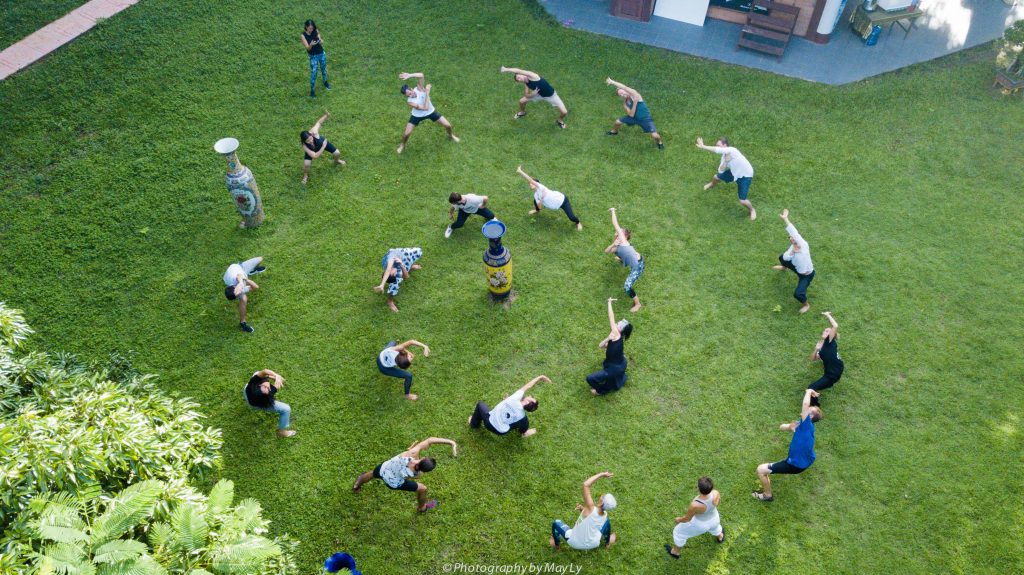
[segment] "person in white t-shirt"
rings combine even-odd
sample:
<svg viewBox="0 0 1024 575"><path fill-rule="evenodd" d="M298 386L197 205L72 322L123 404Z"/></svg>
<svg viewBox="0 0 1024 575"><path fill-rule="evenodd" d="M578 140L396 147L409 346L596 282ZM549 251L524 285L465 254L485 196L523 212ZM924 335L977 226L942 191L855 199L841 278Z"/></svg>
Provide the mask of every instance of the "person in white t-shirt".
<svg viewBox="0 0 1024 575"><path fill-rule="evenodd" d="M791 269L798 275L798 283L793 295L802 305L798 313L806 313L810 308L810 304L806 294L808 288L815 276L815 272L811 257L809 244L802 237L790 221L788 217L789 213L788 209L784 209L780 216L785 223L791 246L779 257L779 265L772 266L772 269L779 270Z"/></svg>
<svg viewBox="0 0 1024 575"><path fill-rule="evenodd" d="M527 214L532 215L537 214L541 209L546 208L550 210L556 210L560 209L564 211L569 220L575 223L577 230L582 230L582 224L579 219L573 212L571 204L568 198L562 193L548 188L522 170L522 166L517 166L517 173L527 180L530 187L534 192L532 204L533 208Z"/></svg>
<svg viewBox="0 0 1024 575"><path fill-rule="evenodd" d="M495 219L496 215L486 206L489 200L489 196L472 194L461 194L456 192L452 192L449 197L449 205L448 217L450 221L454 217L455 221L446 228L444 235L445 238L449 238L454 230L463 227L469 216L475 214L479 215L487 220Z"/></svg>
<svg viewBox="0 0 1024 575"><path fill-rule="evenodd" d="M529 437L537 432L536 428L530 428L527 413L535 411L539 405L537 399L531 396L524 396L528 391L540 381L552 382L546 375L540 375L506 398L491 410L484 401L478 401L475 410L468 420L470 428L478 428L482 425L491 432L500 435L504 435L514 429L520 433L522 437Z"/></svg>
<svg viewBox="0 0 1024 575"><path fill-rule="evenodd" d="M230 264L222 278L226 286L224 291L225 297L229 300L239 300L240 330L251 334L254 330L247 322L247 313L248 293L252 290L260 288L248 276L260 273L266 269L262 264L263 258L257 257L242 262Z"/></svg>
<svg viewBox="0 0 1024 575"><path fill-rule="evenodd" d="M398 74L400 79L405 80L412 78L418 78L417 86L413 87L404 84L401 88L402 95L406 97L406 102L412 109L411 115L404 131L400 145L397 149L397 153L402 153L413 130L420 122L426 119L439 123L445 128L450 139L457 144L460 140L453 132L452 125L444 116L437 112L431 101L430 96L432 85L428 84L424 85L424 73L402 73Z"/></svg>
<svg viewBox="0 0 1024 575"><path fill-rule="evenodd" d="M435 500L426 500L427 488L424 484L411 480L435 469L436 461L432 458L420 458L421 453L434 444L449 444L452 448L452 456L457 458L457 445L455 441L443 438L432 437L420 442L413 442L408 449L385 462L378 465L374 470L360 474L352 488L353 493L358 493L361 489L362 485L374 479L381 479L389 489L413 492L417 493L417 511L422 512L435 508L439 503Z"/></svg>
<svg viewBox="0 0 1024 575"><path fill-rule="evenodd" d="M587 550L597 548L604 540L606 547L612 546L616 541L616 536L612 531L607 512L617 508L617 503L613 495L609 493L602 495L596 505L591 495L591 487L598 479L614 477L611 472L601 472L587 479L583 484L584 503L576 505L576 509L580 514L572 530L563 522L559 520L555 520L552 525L552 535L548 543L558 551L564 539L572 549Z"/></svg>
<svg viewBox="0 0 1024 575"><path fill-rule="evenodd" d="M704 185L704 190L708 190L721 181L729 183L733 181L737 182L739 203L748 209L750 220L755 220L757 215L752 203L747 199L754 174L753 166L738 149L729 145L728 139L723 137L718 139L715 146L705 146L702 138L698 137L695 144L698 148L720 154L721 158L717 173L713 176L711 181Z"/></svg>
<svg viewBox="0 0 1024 575"><path fill-rule="evenodd" d="M692 500L688 508L686 515L675 519L676 524L673 530L673 545L665 544L666 551L673 559L679 559L680 552L688 539L707 533L712 534L718 543L724 542L725 536L724 530L721 525L718 509L720 501L720 493L714 489L712 480L705 475L699 479L697 485L700 495Z"/></svg>
<svg viewBox="0 0 1024 575"><path fill-rule="evenodd" d="M387 376L403 379L404 383L404 394L407 399L415 401L419 396L410 392L413 380L413 376L410 372L406 371L411 365L415 356L408 348L415 345L422 348L424 357L430 356L430 350L428 346L416 340L409 340L400 344L395 341L388 342L383 350L378 354L377 365L380 372Z"/></svg>

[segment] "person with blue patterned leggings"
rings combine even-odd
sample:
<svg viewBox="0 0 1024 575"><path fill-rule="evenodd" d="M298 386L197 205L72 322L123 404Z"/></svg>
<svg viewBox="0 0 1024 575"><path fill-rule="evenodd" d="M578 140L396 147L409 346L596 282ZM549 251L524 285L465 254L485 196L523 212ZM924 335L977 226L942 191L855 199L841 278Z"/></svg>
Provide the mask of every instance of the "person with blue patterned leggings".
<svg viewBox="0 0 1024 575"><path fill-rule="evenodd" d="M326 56L322 45L323 42L315 23L312 19L305 20L304 31L301 35L302 43L308 54L310 66L310 98L315 97L315 87L318 68L322 77L324 88L330 90L331 86L328 80L326 66Z"/></svg>
<svg viewBox="0 0 1024 575"><path fill-rule="evenodd" d="M415 248L395 248L388 251L380 262L384 270L380 284L373 289L378 293L387 293L387 304L394 313L400 312L395 303L395 297L398 293L401 282L409 278L411 270L421 269L420 265L416 263L422 256L422 249Z"/></svg>
<svg viewBox="0 0 1024 575"><path fill-rule="evenodd" d="M605 253L615 252L617 260L631 270L624 284L624 291L633 299L634 305L630 308L630 312L637 312L641 307L641 303L633 287L644 271L644 258L630 245L631 234L630 230L622 228L617 221L616 208L609 208L615 232L613 243L605 249Z"/></svg>

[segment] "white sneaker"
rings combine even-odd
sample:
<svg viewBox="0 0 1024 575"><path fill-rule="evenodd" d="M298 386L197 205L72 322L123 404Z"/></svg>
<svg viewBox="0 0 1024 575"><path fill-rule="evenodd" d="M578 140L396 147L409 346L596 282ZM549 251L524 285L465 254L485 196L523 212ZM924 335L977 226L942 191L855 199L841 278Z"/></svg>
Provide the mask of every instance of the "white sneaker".
<svg viewBox="0 0 1024 575"><path fill-rule="evenodd" d="M451 226L448 226L445 231L444 233L444 237L446 238L450 238L450 235L451 237L453 231Z"/></svg>

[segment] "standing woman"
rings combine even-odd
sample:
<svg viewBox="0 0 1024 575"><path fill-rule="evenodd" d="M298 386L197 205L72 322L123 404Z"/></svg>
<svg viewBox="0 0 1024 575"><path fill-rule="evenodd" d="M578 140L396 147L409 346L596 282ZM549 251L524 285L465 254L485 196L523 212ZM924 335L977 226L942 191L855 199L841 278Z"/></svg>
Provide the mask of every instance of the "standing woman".
<svg viewBox="0 0 1024 575"><path fill-rule="evenodd" d="M641 303L633 287L642 274L645 268L644 259L630 244L631 230L621 228L617 220L616 208L609 208L615 233L613 243L605 249L605 253L615 252L617 260L621 261L624 266L630 268L630 272L624 284L624 291L633 299L634 305L630 308L630 312L637 312L641 307Z"/></svg>
<svg viewBox="0 0 1024 575"><path fill-rule="evenodd" d="M603 363L603 369L587 376L586 381L590 385L592 393L596 395L603 395L622 388L628 378L626 373L627 363L624 353L624 340L630 338L634 326L626 320L616 322L613 307L614 298L609 298L607 304L608 317L611 330L608 337L599 344L599 348L606 349L606 357Z"/></svg>
<svg viewBox="0 0 1024 575"><path fill-rule="evenodd" d="M322 76L324 88L330 90L331 86L328 81L325 52L322 46L322 39L314 21L310 19L305 21L304 31L301 35L301 39L309 57L310 67L310 98L315 97L315 87L318 66Z"/></svg>
<svg viewBox="0 0 1024 575"><path fill-rule="evenodd" d="M409 278L410 270L421 269L420 265L416 263L422 256L422 250L418 248L395 248L388 251L381 261L384 272L380 284L372 288L379 293L388 293L387 302L390 309L395 313L399 312L394 298L398 294L400 282Z"/></svg>

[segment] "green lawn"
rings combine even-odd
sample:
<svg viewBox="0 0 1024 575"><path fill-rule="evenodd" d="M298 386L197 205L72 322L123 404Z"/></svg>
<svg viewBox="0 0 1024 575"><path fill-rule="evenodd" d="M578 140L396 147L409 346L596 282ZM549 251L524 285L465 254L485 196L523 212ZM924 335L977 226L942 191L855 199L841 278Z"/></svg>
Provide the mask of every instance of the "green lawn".
<svg viewBox="0 0 1024 575"><path fill-rule="evenodd" d="M990 59L955 57L836 89L562 29L534 5L520 2L335 2L309 12L284 1L147 1L134 6L0 87L0 299L24 310L41 346L99 357L112 350L136 350L139 368L160 374L164 386L196 398L226 437L223 476L234 480L238 495L260 499L275 531L300 538L304 572L311 573L330 551L349 550L367 574L439 572L444 564L574 563L585 573L1007 573L1024 571L1022 291L1022 103L992 94ZM829 308L841 324L846 375L823 399L826 417L817 427L817 463L804 475L776 479L774 504L752 501L756 464L783 458L789 437L775 428L797 414L802 390L822 369L807 360ZM488 304L480 258L486 244L474 224L444 240L446 197L452 191L484 193L508 226L518 299L509 311ZM431 434L460 441L459 459L436 447L439 467L424 480L442 506L417 516L410 496L373 483L354 496L349 489L356 475ZM621 543L608 551L553 553L546 545L551 519L573 520L582 480L606 468L616 475L598 485L620 500L612 519ZM541 372L556 382L539 388L538 435L525 441L467 430L464 422L478 398L492 403ZM600 365L607 296L634 322L629 384L614 396L593 399L582 378ZM728 542L717 547L710 536L693 540L676 563L661 548L704 473L716 479ZM229 135L241 139L240 159L253 170L264 197L268 221L256 231L240 231L212 142ZM751 197L761 216L751 224L730 185L702 192L718 158L692 147L695 136L729 136L757 170ZM438 126L421 125L402 157L393 153L407 116L396 74L423 70L434 85L433 101L464 140L455 146ZM298 437L277 441L272 418L246 409L239 392L250 372L264 366L284 374ZM811 245L818 274L810 290L813 312L800 317L791 294L796 278L769 270L788 241L778 214L785 206ZM609 206L615 206L648 265L637 289L646 306L632 315L621 289L626 272L601 251L610 240ZM663 154L636 128L611 138L602 135L622 109L604 78L609 75L641 90L667 143ZM525 66L547 76L570 108L569 130L557 130L554 110L534 103L524 119L512 121L519 88L498 66ZM419 402L403 400L400 382L378 375L373 358L386 340L409 338L425 341L434 353L413 365ZM223 298L221 276L228 263L263 254L269 268L250 304L251 335L238 331L236 306ZM403 286L396 316L373 291L387 247L422 246L424 269ZM315 163L309 186L302 187L298 137L327 108L333 113L323 132L342 149L348 168ZM560 213L527 217L528 189L514 172L516 164L569 195L586 228L578 234ZM297 36L309 16L321 26L334 90L308 99L308 65Z"/></svg>
<svg viewBox="0 0 1024 575"><path fill-rule="evenodd" d="M88 0L0 0L0 50L20 40L34 31L64 15L85 3Z"/></svg>

